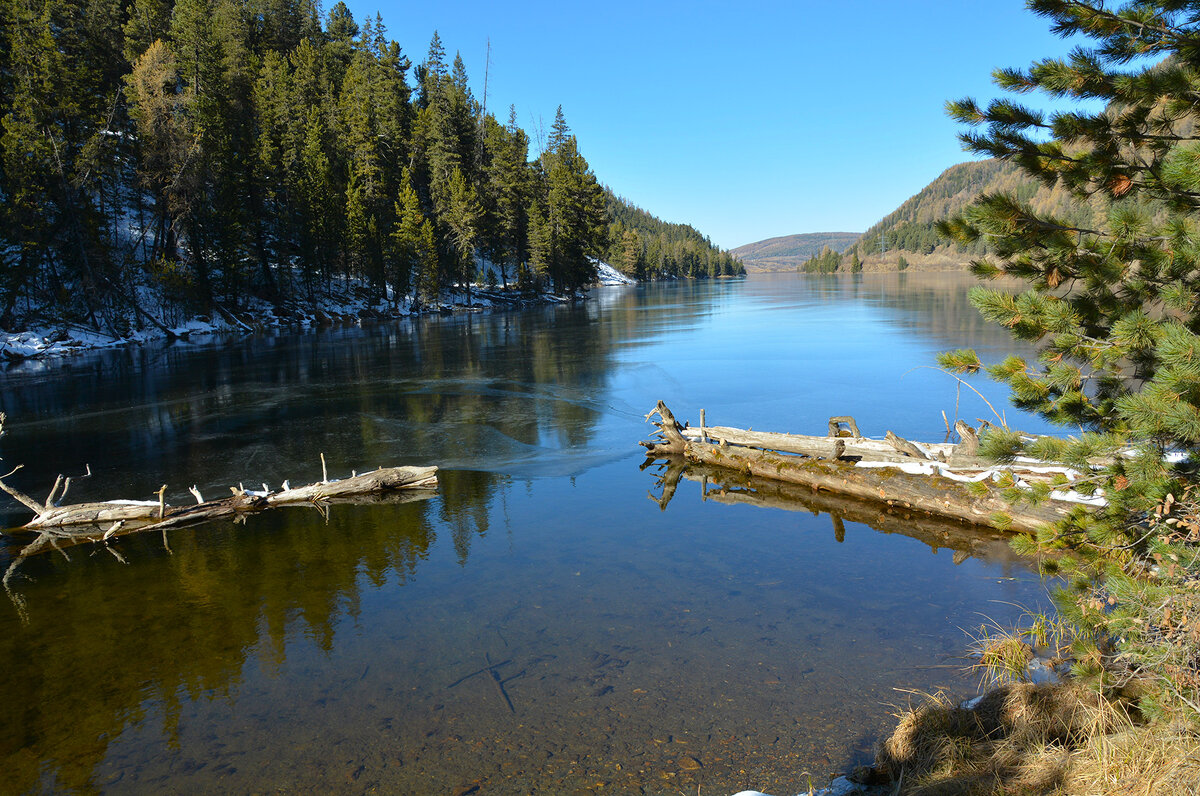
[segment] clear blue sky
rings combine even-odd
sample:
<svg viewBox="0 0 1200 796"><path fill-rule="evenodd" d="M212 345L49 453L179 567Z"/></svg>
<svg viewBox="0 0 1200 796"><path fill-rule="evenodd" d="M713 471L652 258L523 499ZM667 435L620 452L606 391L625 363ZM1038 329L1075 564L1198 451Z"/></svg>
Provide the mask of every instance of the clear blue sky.
<svg viewBox="0 0 1200 796"><path fill-rule="evenodd" d="M487 105L503 121L511 104L536 143L539 124L548 130L559 103L597 177L619 194L665 220L691 224L726 249L777 235L823 231L863 231L952 165L967 159L942 108L947 99L996 96L989 79L992 69L1065 53L1070 45L1049 33L1047 22L1027 11L1022 0L781 2L668 2L616 0L600 3L546 2L347 0L357 19L380 12L389 32L415 64L424 59L433 30L438 30L449 57L461 51L476 98L482 97L488 40L491 44Z"/></svg>

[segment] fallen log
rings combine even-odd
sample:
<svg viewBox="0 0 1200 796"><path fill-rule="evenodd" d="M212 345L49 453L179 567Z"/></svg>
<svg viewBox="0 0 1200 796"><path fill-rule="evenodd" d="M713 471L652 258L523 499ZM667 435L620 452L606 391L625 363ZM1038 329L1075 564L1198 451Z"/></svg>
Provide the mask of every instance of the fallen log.
<svg viewBox="0 0 1200 796"><path fill-rule="evenodd" d="M705 464L860 499L881 502L891 506L1007 531L1034 532L1068 516L1080 504L1057 500L1016 505L1005 499L987 479L977 481L982 487L969 488L962 481L951 479L938 463L901 454L895 446L887 445L893 452L875 451L864 454L879 457L865 463L884 466L859 467L857 461L847 461L851 452L875 446L853 446L863 438L806 438L822 440L821 450L792 455L774 446L781 441L770 437L768 449L733 443L735 439L764 441L762 432L746 432L746 436L729 434L719 444L703 443L680 424L661 400L647 418L657 414L661 441L643 442L649 459L678 456L689 462ZM897 463L916 468L928 468L928 473L913 474L889 465ZM716 427L705 427L706 436L722 439ZM844 450L837 454L838 442L844 443Z"/></svg>
<svg viewBox="0 0 1200 796"><path fill-rule="evenodd" d="M75 526L98 527L120 522L125 530L173 528L219 519L235 518L277 506L305 504L318 504L331 500L371 495L402 489L428 489L437 485L437 467L391 467L355 475L345 479L320 482L297 488L286 488L276 491L250 492L240 488L231 488L231 497L209 501L202 501L195 505L178 507L155 501L118 501L86 503L61 506L38 507L32 500L25 505L38 513L22 528L29 530Z"/></svg>
<svg viewBox="0 0 1200 796"><path fill-rule="evenodd" d="M433 488L437 486L437 467L391 467L355 475L350 478L336 481L325 481L298 488L282 490L265 496L267 506L272 506L314 502L357 495L380 493L400 489Z"/></svg>
<svg viewBox="0 0 1200 796"><path fill-rule="evenodd" d="M728 444L802 455L818 458L858 458L876 461L888 461L899 462L912 460L912 454L902 452L889 442L860 437L816 436L746 430L724 426L712 426L701 429L689 427L679 430L686 439L699 442L703 437ZM955 446L951 444L907 443L922 453L919 458L947 460L952 453Z"/></svg>
<svg viewBox="0 0 1200 796"><path fill-rule="evenodd" d="M25 527L2 532L17 541L9 551L15 555L10 562L10 569L28 557L51 550L56 550L65 554L65 550L78 545L103 541L152 529L163 531L165 544L166 531L190 526L214 517L203 518L193 513L187 522L157 523L141 521L67 525L38 528ZM329 508L336 505L349 505L358 506L383 504L396 505L427 500L437 495L436 488L420 487L381 493L357 494L326 498L314 503L283 503L282 508L315 507L327 517ZM236 520L249 514L245 512L240 515L232 515Z"/></svg>

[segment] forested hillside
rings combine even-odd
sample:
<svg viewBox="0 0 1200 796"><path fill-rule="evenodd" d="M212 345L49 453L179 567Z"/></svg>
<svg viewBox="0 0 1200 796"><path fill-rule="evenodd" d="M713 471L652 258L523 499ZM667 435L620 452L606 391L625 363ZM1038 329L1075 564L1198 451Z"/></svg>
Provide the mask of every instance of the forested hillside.
<svg viewBox="0 0 1200 796"><path fill-rule="evenodd" d="M616 206L595 178L560 110L543 152L533 154L511 108L501 122L472 93L461 57L449 58L437 33L417 66L389 36L380 16L359 23L341 1L323 15L315 0L61 0L49 4L0 0L0 327L11 329L33 318L57 318L120 334L131 326L170 324L191 313L234 309L253 297L272 303L318 298L334 284L352 284L378 301L430 303L446 285L476 281L568 292L594 281L597 259L610 252L608 207L621 219L641 212ZM731 264L655 219L649 228L624 220L614 228L635 233L642 250L632 271L650 276L725 273ZM615 252L635 249L623 240Z"/></svg>
<svg viewBox="0 0 1200 796"><path fill-rule="evenodd" d="M1106 209L1101 199L1092 204L1081 204L1060 187L1049 188L1025 174L1014 164L997 160L982 160L962 163L951 167L894 211L868 229L854 245L817 254L801 265L801 270L816 272L867 270L894 270L911 265L938 268L966 268L970 260L984 254L985 244L981 239L968 246L956 243L939 235L936 224L962 210L982 194L1006 193L1029 205L1036 213L1052 215L1074 225L1091 225Z"/></svg>
<svg viewBox="0 0 1200 796"><path fill-rule="evenodd" d="M794 270L806 260L818 254L826 248L841 252L861 238L861 233L830 232L826 233L808 233L776 237L737 247L730 252L740 259L750 272Z"/></svg>
<svg viewBox="0 0 1200 796"><path fill-rule="evenodd" d="M606 207L609 220L608 245L604 260L629 276L640 279L679 278L705 278L744 275L745 269L736 257L712 244L711 240L689 225L665 222L608 190L606 194Z"/></svg>

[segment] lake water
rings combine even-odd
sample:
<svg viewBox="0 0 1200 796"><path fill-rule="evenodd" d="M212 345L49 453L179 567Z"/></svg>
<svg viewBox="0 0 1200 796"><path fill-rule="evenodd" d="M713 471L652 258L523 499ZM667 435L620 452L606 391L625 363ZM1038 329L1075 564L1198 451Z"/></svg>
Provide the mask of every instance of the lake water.
<svg viewBox="0 0 1200 796"><path fill-rule="evenodd" d="M69 500L151 497L165 483L169 502L189 503L188 485L213 498L232 485L320 480L322 452L333 477L382 465L440 465L440 490L425 500L266 512L245 522L134 536L21 560L0 603L0 665L8 686L0 707L0 760L11 792L731 793L749 787L784 795L864 761L912 692L974 690L961 656L968 632L989 619L1004 624L1047 601L1045 586L994 537L857 505L789 503L776 487L646 469L637 442L653 430L643 417L661 397L680 419L774 430L821 434L830 415L854 415L865 434L942 440L947 416L991 417L985 403L931 367L936 351L971 345L991 362L1016 349L1002 331L985 326L965 299L970 278L953 274L826 276L771 275L740 280L598 289L589 302L509 313L456 315L371 326L106 352L0 374L9 432L0 445L4 468L26 464L9 482L43 498L58 472L74 476ZM980 380L976 385L1003 412L1004 389ZM0 522L12 527L28 517L7 501ZM1009 422L1028 431L1044 427L1009 408ZM0 560L11 562L19 539L7 539Z"/></svg>

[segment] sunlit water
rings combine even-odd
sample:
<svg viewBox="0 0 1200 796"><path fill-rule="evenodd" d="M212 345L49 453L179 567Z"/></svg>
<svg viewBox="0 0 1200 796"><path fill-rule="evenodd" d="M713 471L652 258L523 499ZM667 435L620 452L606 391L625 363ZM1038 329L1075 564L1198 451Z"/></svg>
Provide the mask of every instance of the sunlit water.
<svg viewBox="0 0 1200 796"><path fill-rule="evenodd" d="M932 366L935 352L968 344L993 361L1014 350L1003 331L986 328L965 300L969 280L955 275L785 276L597 290L590 302L518 312L425 319L364 328L178 344L94 355L0 374L9 432L0 445L4 468L26 464L10 482L43 497L58 472L74 475L69 500L150 497L165 482L168 501L189 503L188 485L216 497L233 484L318 481L324 452L332 476L394 463L442 466L438 495L422 501L266 512L246 522L124 537L110 546L79 546L21 561L0 604L0 664L8 686L0 707L0 752L9 791L131 792L664 793L797 792L863 760L912 692L974 689L961 657L968 631L1046 603L1045 587L994 538L867 507L796 504L765 486L682 479L666 504L661 468L640 469L646 414L661 397L683 419L782 431L822 434L830 415L854 415L865 434L941 440L948 417L992 417L989 406ZM997 410L1006 411L1002 388L978 382ZM1032 431L1043 427L1008 408L1009 421ZM5 504L7 526L26 520L17 504Z"/></svg>

